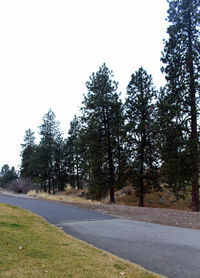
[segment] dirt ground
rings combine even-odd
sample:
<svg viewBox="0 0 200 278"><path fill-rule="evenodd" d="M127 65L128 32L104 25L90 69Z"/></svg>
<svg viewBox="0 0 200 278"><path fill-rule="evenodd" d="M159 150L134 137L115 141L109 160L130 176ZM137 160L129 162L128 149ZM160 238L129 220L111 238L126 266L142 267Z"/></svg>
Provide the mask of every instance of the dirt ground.
<svg viewBox="0 0 200 278"><path fill-rule="evenodd" d="M131 219L135 220L140 221L155 223L163 225L175 226L180 227L200 230L200 212L193 212L180 210L161 208L140 207L134 206L130 206L111 204L96 204L81 202L77 202L69 201L71 202L61 201L73 206L89 209L108 214L122 218Z"/></svg>

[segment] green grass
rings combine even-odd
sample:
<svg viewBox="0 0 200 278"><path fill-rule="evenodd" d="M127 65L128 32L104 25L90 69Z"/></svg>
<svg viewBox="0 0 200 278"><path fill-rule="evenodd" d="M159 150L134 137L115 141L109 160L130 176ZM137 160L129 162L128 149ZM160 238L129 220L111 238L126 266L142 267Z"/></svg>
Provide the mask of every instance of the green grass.
<svg viewBox="0 0 200 278"><path fill-rule="evenodd" d="M66 234L54 226L47 223L44 219L25 210L20 209L13 206L5 205L0 203L0 278L10 277L15 278L38 278L42 277L55 278L67 277L72 278L108 278L121 277L150 278L161 277L161 276L148 271L138 266L89 245Z"/></svg>

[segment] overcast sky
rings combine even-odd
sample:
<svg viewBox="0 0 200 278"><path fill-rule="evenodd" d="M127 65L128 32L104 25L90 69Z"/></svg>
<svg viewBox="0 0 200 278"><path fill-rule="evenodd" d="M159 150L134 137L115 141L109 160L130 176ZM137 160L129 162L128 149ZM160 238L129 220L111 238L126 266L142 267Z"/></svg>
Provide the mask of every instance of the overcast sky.
<svg viewBox="0 0 200 278"><path fill-rule="evenodd" d="M50 0L0 0L0 117L1 121L0 152L0 168L4 163L19 168L21 147L26 129L30 128L37 134L44 115L51 107L60 123L65 136L75 113L77 113L83 99L83 93L87 93L85 84L92 72L96 72L104 61L113 72L115 80L119 82L119 90L125 94L127 85L132 74L141 66L146 69L148 73L152 74L154 82L157 88L164 84L164 78L160 72L161 63L160 59L163 48L163 39L166 35L167 22L165 21L168 6L165 0Z"/></svg>

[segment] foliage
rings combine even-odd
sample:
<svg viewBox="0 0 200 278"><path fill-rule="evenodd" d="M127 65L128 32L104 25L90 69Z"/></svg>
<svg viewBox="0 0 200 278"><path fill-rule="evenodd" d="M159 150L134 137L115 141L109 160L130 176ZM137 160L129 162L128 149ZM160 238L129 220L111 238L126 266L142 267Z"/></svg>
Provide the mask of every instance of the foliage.
<svg viewBox="0 0 200 278"><path fill-rule="evenodd" d="M34 132L29 129L25 132L24 143L22 145L22 149L21 178L29 178L34 184L34 182L40 185L40 189L54 194L56 191L60 191L64 190L67 179L66 167L65 162L64 143L59 127L59 122L57 122L54 112L50 109L43 117L43 122L39 128L41 137L39 144L36 145L35 142Z"/></svg>
<svg viewBox="0 0 200 278"><path fill-rule="evenodd" d="M39 170L39 175L40 181L45 192L47 191L54 194L56 191L64 188L65 178L65 172L63 168L64 167L62 154L63 152L63 141L59 127L59 123L56 119L54 112L50 109L47 114L44 115L42 125L38 128L40 128L40 132L41 138L39 145L39 159L40 163Z"/></svg>
<svg viewBox="0 0 200 278"><path fill-rule="evenodd" d="M138 196L139 196L139 205L144 206L144 195L153 188L160 189L158 181L158 155L156 145L156 131L154 123L156 115L155 112L155 104L156 92L153 86L152 78L142 67L132 75L127 88L127 96L125 105L126 107L126 119L127 141L127 150L129 154L129 160L131 180Z"/></svg>
<svg viewBox="0 0 200 278"><path fill-rule="evenodd" d="M77 186L78 190L82 188L81 181L81 169L80 165L81 161L81 145L80 138L81 126L80 121L76 115L75 115L73 120L72 120L70 124L70 128L68 132L68 137L65 143L65 148L66 152L65 154L67 169L69 176L70 185L74 188Z"/></svg>
<svg viewBox="0 0 200 278"><path fill-rule="evenodd" d="M14 167L12 167L10 168L8 164L4 164L2 167L0 174L0 187L5 188L7 187L8 183L12 181L17 179L18 177L17 172L16 172Z"/></svg>
<svg viewBox="0 0 200 278"><path fill-rule="evenodd" d="M37 180L38 176L38 172L37 165L38 161L37 154L37 147L35 143L35 139L34 132L30 129L28 129L25 131L24 142L25 143L21 144L22 148L21 157L22 157L21 164L21 168L20 173L22 178L29 178L32 180Z"/></svg>
<svg viewBox="0 0 200 278"><path fill-rule="evenodd" d="M103 64L96 73L93 73L90 78L90 81L86 82L86 85L88 92L84 97L83 105L82 109L83 115L82 119L84 124L83 126L86 137L87 136L89 145L87 145L88 155L88 160L90 167L90 183L92 186L92 191L99 191L98 196L103 194L104 190L109 189L110 195L110 202L115 202L114 191L116 179L116 173L118 165L117 161L115 158L115 152L117 148L117 135L119 138L119 128L121 113L121 103L119 99L119 94L117 93L118 83L113 80L112 72Z"/></svg>
<svg viewBox="0 0 200 278"><path fill-rule="evenodd" d="M190 165L190 183L192 186L192 206L194 211L199 211L199 196L198 173L198 140L197 119L198 101L197 94L199 87L199 77L200 63L199 65L200 51L199 31L200 23L200 1L196 0L169 0L168 21L172 24L168 27L167 31L169 38L165 43L165 47L163 52L162 61L166 66L162 68L165 73L167 82L167 97L170 102L169 110L172 111L171 116L171 123L169 128L178 130L181 127L181 136L184 136L185 144L181 146L182 151L181 155L184 154L186 164ZM180 137L180 132L178 132L178 136ZM188 166L184 165L183 169ZM183 166L179 164L181 168Z"/></svg>
<svg viewBox="0 0 200 278"><path fill-rule="evenodd" d="M178 119L176 106L173 102L173 97L169 93L167 88L163 88L160 92L159 101L158 99L157 105L158 109L157 114L157 129L159 130L157 143L158 143L159 152L159 156L161 164L161 180L165 185L165 187L169 188L174 194L177 199L184 198L185 194L189 188L191 174L191 165L189 161L189 152L187 144L187 135L183 127L181 118ZM176 121L174 120L176 117Z"/></svg>

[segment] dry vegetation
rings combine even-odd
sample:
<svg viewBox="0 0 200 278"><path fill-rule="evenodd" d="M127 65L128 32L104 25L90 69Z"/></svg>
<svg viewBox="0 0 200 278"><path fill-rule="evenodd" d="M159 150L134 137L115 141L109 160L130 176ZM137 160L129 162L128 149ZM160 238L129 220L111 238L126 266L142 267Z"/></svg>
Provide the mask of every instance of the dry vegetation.
<svg viewBox="0 0 200 278"><path fill-rule="evenodd" d="M97 278L110 278L125 277L144 278L163 277L146 270L141 267L119 258L89 245L66 234L57 228L47 223L44 219L29 212L14 206L0 204L0 267L0 278L10 277L17 278L39 278L43 277L56 278L66 277L71 278L84 278L88 277Z"/></svg>
<svg viewBox="0 0 200 278"><path fill-rule="evenodd" d="M189 193L184 200L180 199L181 200L176 200L172 193L163 189L163 192L155 192L146 194L145 199L145 207L158 208L167 208L171 209L191 211L191 197ZM51 195L42 192L37 194L35 190L29 191L28 195L30 195L53 200L60 200L70 202L82 202L92 204L109 204L109 196L105 198L102 202L94 201L88 199L86 194L88 190L81 190L67 188L66 191L60 193L55 195ZM138 206L138 198L136 198L134 190L132 186L127 186L122 189L117 191L115 194L116 203L117 205L134 206Z"/></svg>

